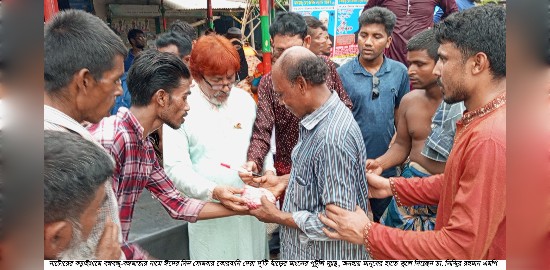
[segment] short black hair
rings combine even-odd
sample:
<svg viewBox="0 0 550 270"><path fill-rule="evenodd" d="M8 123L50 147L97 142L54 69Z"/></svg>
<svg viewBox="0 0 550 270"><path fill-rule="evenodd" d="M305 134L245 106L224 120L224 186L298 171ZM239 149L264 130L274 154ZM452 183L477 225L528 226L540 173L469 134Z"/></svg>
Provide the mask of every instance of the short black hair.
<svg viewBox="0 0 550 270"><path fill-rule="evenodd" d="M490 71L495 78L501 78L506 77L506 11L503 7L496 5L484 5L471 8L464 11L452 14L434 27L437 41L441 44L449 42L455 45L461 51L464 61L477 53L482 52L487 55L490 66Z"/></svg>
<svg viewBox="0 0 550 270"><path fill-rule="evenodd" d="M359 26L362 27L366 25L373 24L380 24L384 25L386 33L391 36L396 23L396 16L393 12L386 8L382 7L373 7L366 10L360 15L359 20Z"/></svg>
<svg viewBox="0 0 550 270"><path fill-rule="evenodd" d="M131 39L135 39L136 38L138 34L144 34L144 32L142 30L138 29L132 29L128 31L127 38L130 43L131 41Z"/></svg>
<svg viewBox="0 0 550 270"><path fill-rule="evenodd" d="M66 220L78 222L81 215L93 200L98 189L109 180L114 171L114 162L107 152L96 144L74 133L48 130L44 132L44 224L57 221Z"/></svg>
<svg viewBox="0 0 550 270"><path fill-rule="evenodd" d="M437 62L439 58L438 53L439 43L437 42L433 28L431 28L420 32L412 37L407 44L407 51L421 51L426 50L428 55L432 59Z"/></svg>
<svg viewBox="0 0 550 270"><path fill-rule="evenodd" d="M322 58L313 54L309 55L305 55L297 57L291 57L287 52L286 54L281 56L281 58L277 61L280 61L281 68L286 74L287 79L292 83L295 83L299 77L303 77L307 82L313 85L318 85L322 84L326 82L326 77L328 73L328 69L326 64Z"/></svg>
<svg viewBox="0 0 550 270"><path fill-rule="evenodd" d="M141 53L135 60L128 72L127 83L131 98L132 106L146 106L150 103L153 96L160 88L169 93L174 89L180 86L182 79L191 79L190 71L180 58L172 53L160 52L156 50L148 50Z"/></svg>
<svg viewBox="0 0 550 270"><path fill-rule="evenodd" d="M156 47L159 48L168 47L166 46L173 45L178 48L179 56L182 58L190 54L192 47L192 41L188 37L180 35L179 33L172 31L164 33L159 36L156 41Z"/></svg>
<svg viewBox="0 0 550 270"><path fill-rule="evenodd" d="M276 35L291 36L299 35L301 39L305 39L307 35L307 25L302 15L294 12L279 12L276 16L275 21L269 26L269 31L271 38L274 38Z"/></svg>
<svg viewBox="0 0 550 270"><path fill-rule="evenodd" d="M192 25L187 22L180 20L176 20L170 25L169 30L171 31L178 32L181 36L186 36L193 41L198 39L197 31L196 30Z"/></svg>
<svg viewBox="0 0 550 270"><path fill-rule="evenodd" d="M127 49L119 36L118 36L99 18L86 12L78 10L67 10L57 13L46 25L44 31L44 71L45 91L51 94L56 92L69 84L75 73L84 68L88 69L95 79L100 79L105 71L111 70L114 66L114 58L118 55L124 58L127 53Z"/></svg>
<svg viewBox="0 0 550 270"><path fill-rule="evenodd" d="M327 31L327 29L324 25L320 20L313 16L304 16L304 19L307 25L309 35L312 35L312 29L319 29L319 28L324 31Z"/></svg>

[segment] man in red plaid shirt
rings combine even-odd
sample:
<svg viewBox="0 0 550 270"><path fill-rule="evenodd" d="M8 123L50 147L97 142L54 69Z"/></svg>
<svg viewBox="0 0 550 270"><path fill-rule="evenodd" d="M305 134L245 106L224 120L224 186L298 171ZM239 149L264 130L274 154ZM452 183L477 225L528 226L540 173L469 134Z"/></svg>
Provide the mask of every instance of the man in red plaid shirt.
<svg viewBox="0 0 550 270"><path fill-rule="evenodd" d="M156 158L152 143L148 139L148 135L164 124L176 129L182 125L189 109L187 102L187 97L190 93L191 78L189 70L177 56L152 50L143 53L136 59L128 73L128 85L132 100L132 105L130 109L120 108L117 114L103 120L99 123L90 127L89 130L94 136L113 157L116 163L115 173L113 175L113 187L118 200L122 233L125 243L128 238L135 205L144 188L148 189L158 200L172 218L193 222L200 220L229 216L247 213L247 209L242 198L235 196L243 191L228 187L220 194L216 196L222 204L237 206L229 210L220 204L183 197L166 174ZM147 253L134 245L123 244L122 249L128 259L145 259L149 257Z"/></svg>

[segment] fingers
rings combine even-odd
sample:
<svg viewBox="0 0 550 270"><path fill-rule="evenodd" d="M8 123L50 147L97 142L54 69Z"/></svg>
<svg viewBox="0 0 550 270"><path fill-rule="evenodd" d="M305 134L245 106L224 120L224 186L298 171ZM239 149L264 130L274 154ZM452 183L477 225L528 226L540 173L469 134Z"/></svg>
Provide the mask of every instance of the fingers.
<svg viewBox="0 0 550 270"><path fill-rule="evenodd" d="M338 232L334 231L331 231L329 230L325 227L322 228L323 231L329 238L334 239L338 239L338 240L342 239Z"/></svg>
<svg viewBox="0 0 550 270"><path fill-rule="evenodd" d="M267 182L267 177L263 176L261 177L252 178L253 184L253 186L258 187L259 187L263 184Z"/></svg>
<svg viewBox="0 0 550 270"><path fill-rule="evenodd" d="M318 215L319 220L320 220L324 225L333 229L338 228L338 226L335 222L324 215L320 213Z"/></svg>
<svg viewBox="0 0 550 270"><path fill-rule="evenodd" d="M248 173L239 172L238 174L241 179L245 184L250 185L250 183L253 183L253 180L252 173L248 172Z"/></svg>
<svg viewBox="0 0 550 270"><path fill-rule="evenodd" d="M108 217L108 219L106 222L106 229L109 228L109 236L110 240L114 243L117 243L118 241L118 235L119 229L117 225L113 222L112 221L110 217Z"/></svg>
<svg viewBox="0 0 550 270"><path fill-rule="evenodd" d="M249 161L243 165L243 168L250 172L258 172L258 169L256 163L253 161Z"/></svg>
<svg viewBox="0 0 550 270"><path fill-rule="evenodd" d="M97 247L96 254L97 259L102 260L116 260L120 259L121 253L120 243L118 241L118 228L116 224L111 221L110 217L107 217L102 235Z"/></svg>
<svg viewBox="0 0 550 270"><path fill-rule="evenodd" d="M237 204L232 202L229 202L226 204L223 205L230 209L238 212L242 212L247 211L249 210L248 206L244 205Z"/></svg>
<svg viewBox="0 0 550 270"><path fill-rule="evenodd" d="M363 215L366 215L365 211L358 205L356 205L356 209L355 212Z"/></svg>
<svg viewBox="0 0 550 270"><path fill-rule="evenodd" d="M261 198L261 201L262 205L266 205L270 204L273 205L273 203L267 199L267 198L264 194Z"/></svg>
<svg viewBox="0 0 550 270"><path fill-rule="evenodd" d="M330 204L326 206L326 214L329 218L333 219L338 216L344 211L346 211L346 210L339 207L333 204Z"/></svg>
<svg viewBox="0 0 550 270"><path fill-rule="evenodd" d="M241 194L245 191L244 190L243 188L240 188L229 186L228 189L232 194Z"/></svg>

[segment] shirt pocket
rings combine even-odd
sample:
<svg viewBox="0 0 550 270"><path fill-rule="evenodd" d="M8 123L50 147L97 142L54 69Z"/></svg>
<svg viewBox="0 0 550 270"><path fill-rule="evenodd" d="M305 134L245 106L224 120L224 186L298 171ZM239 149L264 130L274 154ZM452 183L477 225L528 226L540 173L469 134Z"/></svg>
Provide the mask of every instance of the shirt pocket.
<svg viewBox="0 0 550 270"><path fill-rule="evenodd" d="M298 187L298 188L302 188L310 185L310 180L308 180L308 179L298 175L295 175L296 183Z"/></svg>

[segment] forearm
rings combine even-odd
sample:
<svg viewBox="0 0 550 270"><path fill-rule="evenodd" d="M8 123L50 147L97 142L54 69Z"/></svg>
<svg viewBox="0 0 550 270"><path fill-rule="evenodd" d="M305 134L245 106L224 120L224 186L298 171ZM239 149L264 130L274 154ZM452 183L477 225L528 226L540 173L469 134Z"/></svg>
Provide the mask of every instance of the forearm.
<svg viewBox="0 0 550 270"><path fill-rule="evenodd" d="M410 147L407 147L397 142L396 142L388 150L385 154L375 159L381 166L384 171L388 169L399 165L405 162L410 152Z"/></svg>
<svg viewBox="0 0 550 270"><path fill-rule="evenodd" d="M217 218L226 217L232 216L240 214L240 213L230 210L226 208L222 205L218 203L207 202L204 206L200 212L199 212L197 220L204 220Z"/></svg>
<svg viewBox="0 0 550 270"><path fill-rule="evenodd" d="M279 215L277 215L277 219L275 222L275 223L291 228L300 229L296 223L291 213L282 212L281 211Z"/></svg>
<svg viewBox="0 0 550 270"><path fill-rule="evenodd" d="M426 205L438 205L441 194L441 191L443 187L444 175L440 174L424 178L415 177L413 178L405 178L399 177L390 179L391 189L394 196L398 204L408 206L423 204Z"/></svg>

